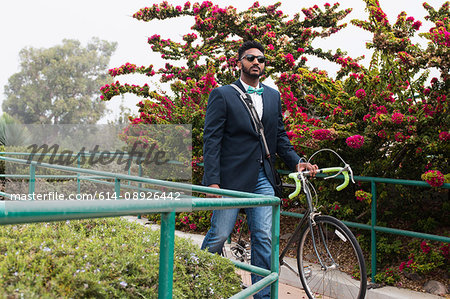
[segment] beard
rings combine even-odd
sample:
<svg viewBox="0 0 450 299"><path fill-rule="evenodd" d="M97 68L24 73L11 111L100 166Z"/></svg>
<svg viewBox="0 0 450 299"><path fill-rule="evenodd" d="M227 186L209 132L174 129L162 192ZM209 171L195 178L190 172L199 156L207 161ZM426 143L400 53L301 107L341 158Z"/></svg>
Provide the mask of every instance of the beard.
<svg viewBox="0 0 450 299"><path fill-rule="evenodd" d="M262 69L258 67L254 66L247 68L244 66L242 66L242 72L249 76L250 77L257 79L258 78L262 75L264 74L264 68ZM258 73L252 72L252 68L256 68L260 70L259 71Z"/></svg>

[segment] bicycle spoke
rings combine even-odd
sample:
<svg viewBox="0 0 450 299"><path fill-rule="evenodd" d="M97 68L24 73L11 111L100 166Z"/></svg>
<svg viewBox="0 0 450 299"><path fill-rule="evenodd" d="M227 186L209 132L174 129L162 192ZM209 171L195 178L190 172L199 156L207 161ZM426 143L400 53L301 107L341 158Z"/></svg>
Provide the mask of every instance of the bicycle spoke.
<svg viewBox="0 0 450 299"><path fill-rule="evenodd" d="M323 298L328 295L331 298L363 298L365 291L366 279L354 279L351 275L355 273L359 277L364 276L365 268L363 258L356 240L349 230L339 221L332 217L326 216L320 216L315 219L316 225L312 227L312 231L309 226L303 231L302 236L298 249L298 266L302 283L309 298ZM357 270L352 270L354 266Z"/></svg>

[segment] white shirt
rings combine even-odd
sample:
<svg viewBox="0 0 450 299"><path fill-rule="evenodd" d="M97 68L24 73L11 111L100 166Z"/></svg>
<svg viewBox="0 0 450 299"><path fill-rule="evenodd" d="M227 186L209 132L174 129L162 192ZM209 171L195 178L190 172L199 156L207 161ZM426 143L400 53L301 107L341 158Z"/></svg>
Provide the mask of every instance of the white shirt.
<svg viewBox="0 0 450 299"><path fill-rule="evenodd" d="M263 103L262 96L256 93L251 93L253 94L249 94L251 98L256 111L261 121L262 118L263 112ZM240 81L246 92L248 89L249 85L243 82L241 78Z"/></svg>

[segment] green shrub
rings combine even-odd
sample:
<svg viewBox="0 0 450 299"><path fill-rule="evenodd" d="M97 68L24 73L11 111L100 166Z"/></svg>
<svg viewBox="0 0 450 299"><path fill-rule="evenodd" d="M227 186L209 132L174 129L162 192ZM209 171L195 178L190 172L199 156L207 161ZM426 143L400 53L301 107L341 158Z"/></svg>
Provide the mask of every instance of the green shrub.
<svg viewBox="0 0 450 299"><path fill-rule="evenodd" d="M83 298L87 297L104 298L132 298L136 297L157 298L159 258L159 232L152 231L138 224L118 218L110 219L57 222L41 224L13 225L0 226L0 298L50 298L54 297ZM240 279L235 273L233 265L227 260L200 250L187 240L176 238L173 295L177 298L216 298L229 297L240 290Z"/></svg>
<svg viewBox="0 0 450 299"><path fill-rule="evenodd" d="M400 275L397 270L398 269L392 268L386 268L385 270L380 272L375 275L375 281L378 283L384 283L388 285L395 285L400 279Z"/></svg>
<svg viewBox="0 0 450 299"><path fill-rule="evenodd" d="M438 271L440 269L444 271L449 271L448 260L448 245L446 246L435 242L431 242L415 240L409 244L412 249L412 253L408 256L408 260L404 261L400 264L399 269L401 271L413 273L417 273L423 275Z"/></svg>

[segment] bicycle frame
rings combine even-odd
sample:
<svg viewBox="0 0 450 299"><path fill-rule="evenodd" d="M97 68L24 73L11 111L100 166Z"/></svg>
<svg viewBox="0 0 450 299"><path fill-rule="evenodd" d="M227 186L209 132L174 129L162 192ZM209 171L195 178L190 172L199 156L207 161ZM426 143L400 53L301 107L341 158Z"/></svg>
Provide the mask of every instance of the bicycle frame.
<svg viewBox="0 0 450 299"><path fill-rule="evenodd" d="M292 236L288 241L285 247L282 251L279 257L279 262L280 266L285 265L292 271L298 275L297 271L290 266L284 262L284 258L287 252L295 242L299 241L302 229L307 221L310 228L311 237L313 241L313 246L317 257L321 265L322 269L326 270L326 269L331 267L326 267L322 261L316 247L315 236L314 236L312 227L315 225L314 218L320 214L313 205L311 191L307 183L308 183L307 177L301 171L298 176L301 180L302 187L305 194L308 208L301 221L297 226ZM325 237L321 228L319 228L320 234L327 253L329 257L333 260L333 264L335 264L334 260L331 255L325 241ZM346 177L345 183L337 187L338 191L339 190L345 187L348 182L348 175L344 173ZM347 170L347 168L351 170L347 164L346 164L345 168L341 169L336 175L330 176L332 177L336 176L343 171ZM331 168L327 169L321 169L320 172L327 172L336 170L336 168ZM292 195L296 196L298 193L294 193Z"/></svg>
<svg viewBox="0 0 450 299"><path fill-rule="evenodd" d="M293 234L289 239L285 247L280 254L279 259L279 263L280 267L283 265L287 266L289 269L298 275L297 271L287 264L285 263L284 258L287 252L292 246L294 243L299 241L301 230L307 221L310 228L313 225L315 216L320 215L320 213L316 213L316 210L312 203L312 198L310 190L306 183L306 178L302 176L303 189L306 196L308 208L306 212L300 222L297 226ZM314 248L317 255L317 250L314 243ZM312 235L313 240L315 235ZM322 261L321 264L323 266ZM312 233L312 228L311 231Z"/></svg>

